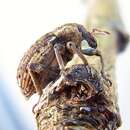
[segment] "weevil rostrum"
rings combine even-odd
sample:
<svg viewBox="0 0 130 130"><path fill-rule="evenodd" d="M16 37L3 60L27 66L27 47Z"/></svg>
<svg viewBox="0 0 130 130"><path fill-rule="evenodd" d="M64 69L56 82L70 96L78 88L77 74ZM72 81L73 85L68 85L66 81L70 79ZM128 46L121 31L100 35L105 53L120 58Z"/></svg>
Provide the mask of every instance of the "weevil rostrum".
<svg viewBox="0 0 130 130"><path fill-rule="evenodd" d="M18 84L20 87L24 96L28 98L32 96L34 93L38 93L41 97L42 93L42 89L50 82L55 81L59 74L65 74L65 66L72 58L75 53L80 57L84 64L88 64L87 60L84 56L83 54L88 55L96 55L100 57L101 61L102 68L101 73L104 74L104 65L103 61L102 56L99 50L95 49L97 48L97 44L96 40L92 34L92 33L88 32L82 25L74 23L70 23L61 26L50 32L41 37L40 39L36 41L24 55L18 67L17 72L17 76ZM81 44L82 40L86 40L88 44L91 48L83 50L81 48Z"/></svg>

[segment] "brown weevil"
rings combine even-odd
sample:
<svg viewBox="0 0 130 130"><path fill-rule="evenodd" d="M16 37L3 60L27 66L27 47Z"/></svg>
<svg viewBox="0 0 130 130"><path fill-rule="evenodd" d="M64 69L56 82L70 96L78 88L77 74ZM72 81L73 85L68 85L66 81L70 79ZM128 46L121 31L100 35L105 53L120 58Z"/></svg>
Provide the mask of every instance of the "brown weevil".
<svg viewBox="0 0 130 130"><path fill-rule="evenodd" d="M18 67L17 73L17 77L18 83L21 88L24 95L28 98L32 96L33 94L37 92L41 97L42 93L42 89L50 82L56 80L56 78L58 78L59 73L65 74L65 66L72 58L75 52L80 58L81 58L84 64L88 64L87 60L84 56L83 54L90 55L96 55L100 57L102 65L102 69L101 73L104 74L104 66L102 56L100 52L96 49L97 47L97 43L93 35L85 29L82 25L74 23L70 23L61 26L50 32L41 37L36 43L32 45L30 49L25 53ZM82 50L81 48L81 44L82 40L86 40L91 48L90 49Z"/></svg>

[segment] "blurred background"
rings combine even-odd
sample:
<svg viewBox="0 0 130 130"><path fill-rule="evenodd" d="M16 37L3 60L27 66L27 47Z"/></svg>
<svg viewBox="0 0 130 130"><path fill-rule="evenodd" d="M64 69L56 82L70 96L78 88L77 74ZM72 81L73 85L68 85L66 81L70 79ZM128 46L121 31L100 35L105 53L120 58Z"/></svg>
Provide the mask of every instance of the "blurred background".
<svg viewBox="0 0 130 130"><path fill-rule="evenodd" d="M33 43L40 37L46 33L52 30L56 27L62 24L70 22L74 22L84 24L86 19L87 13L87 0L27 0L0 0L0 117L1 115L0 122L0 130L36 130L35 120L32 113L32 106L36 100L37 96L32 97L30 101L26 101L22 95L17 85L16 77L16 73L18 65L23 54L30 46ZM123 122L122 127L118 130L126 130L130 129L130 106L129 102L130 96L130 75L130 44L127 48L123 53L118 56L116 65L116 69L118 88L119 104ZM129 18L130 6L129 8L130 3L129 0L119 0L119 5L120 13L124 22L127 31L130 33L130 16Z"/></svg>

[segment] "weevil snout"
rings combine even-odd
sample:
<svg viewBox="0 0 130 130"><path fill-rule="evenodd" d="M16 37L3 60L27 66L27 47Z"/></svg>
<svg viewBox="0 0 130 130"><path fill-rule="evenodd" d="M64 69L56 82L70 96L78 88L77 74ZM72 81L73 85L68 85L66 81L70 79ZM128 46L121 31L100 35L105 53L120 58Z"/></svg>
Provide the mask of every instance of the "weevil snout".
<svg viewBox="0 0 130 130"><path fill-rule="evenodd" d="M91 35L92 34L88 32L87 37L88 38L83 40L86 40L88 42L89 46L95 49L97 48L97 42L95 38Z"/></svg>
<svg viewBox="0 0 130 130"><path fill-rule="evenodd" d="M95 49L97 48L97 41L96 40L91 33L86 30L81 24L80 26L79 24L78 29L82 36L82 40L88 41L86 42L90 45L89 46Z"/></svg>

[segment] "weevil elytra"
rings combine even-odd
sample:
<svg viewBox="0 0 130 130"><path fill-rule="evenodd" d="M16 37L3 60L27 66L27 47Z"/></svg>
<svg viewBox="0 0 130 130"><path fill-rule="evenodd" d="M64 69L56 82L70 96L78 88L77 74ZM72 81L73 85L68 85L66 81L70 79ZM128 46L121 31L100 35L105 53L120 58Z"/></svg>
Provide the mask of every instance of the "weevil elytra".
<svg viewBox="0 0 130 130"><path fill-rule="evenodd" d="M64 69L66 64L71 60L75 52L81 58L84 64L88 64L86 59L85 59L83 54L90 55L95 55L100 56L102 65L102 73L104 72L103 67L104 66L101 53L96 49L97 47L97 43L93 35L85 29L82 25L74 23L70 23L61 26L57 28L51 32L48 33L43 36L37 41L31 47L24 55L18 67L17 73L17 77L18 83L21 88L24 95L28 98L32 96L36 92L40 95L42 95L42 90L50 81L54 81L58 76L60 72L63 74L65 73ZM91 48L90 49L82 50L81 48L81 44L82 40L86 40Z"/></svg>

